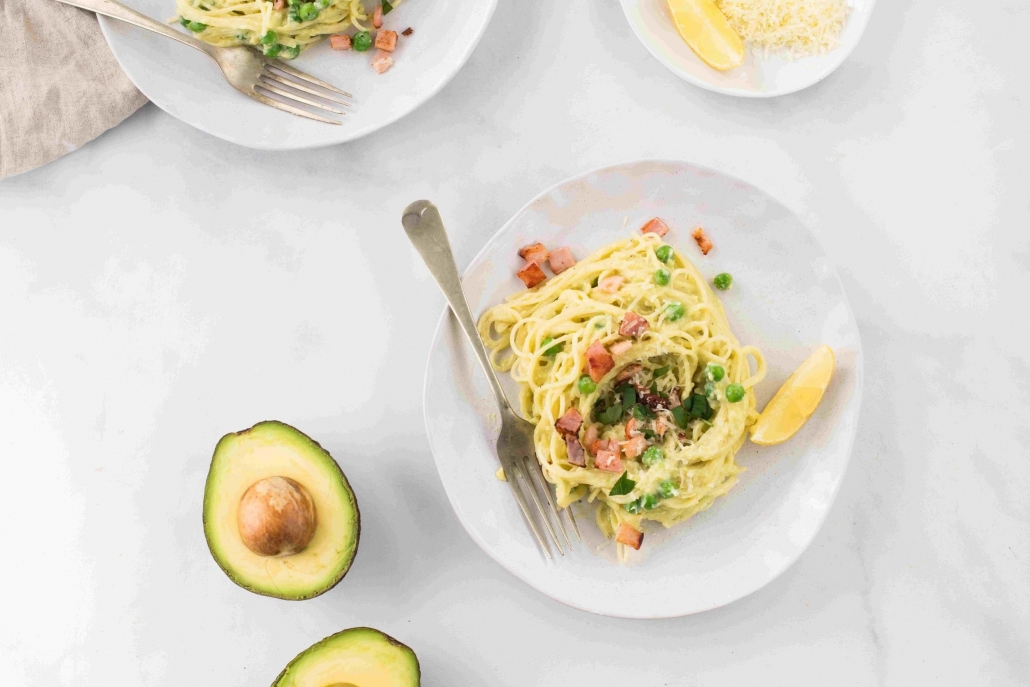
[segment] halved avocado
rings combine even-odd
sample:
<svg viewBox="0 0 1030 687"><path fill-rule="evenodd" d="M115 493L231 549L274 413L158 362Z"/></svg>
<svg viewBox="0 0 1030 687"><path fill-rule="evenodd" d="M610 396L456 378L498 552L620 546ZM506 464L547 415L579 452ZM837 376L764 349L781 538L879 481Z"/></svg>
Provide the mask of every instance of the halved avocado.
<svg viewBox="0 0 1030 687"><path fill-rule="evenodd" d="M360 516L357 501L343 472L327 451L299 430L280 422L267 421L243 431L224 436L216 445L205 487L203 517L205 535L213 558L234 583L255 593L290 600L314 598L335 586L347 573L356 554L360 531Z"/></svg>
<svg viewBox="0 0 1030 687"><path fill-rule="evenodd" d="M273 683L272 687L420 687L420 667L416 655L410 648L386 634L372 628L360 627L341 631L322 640L302 652L291 661Z"/></svg>

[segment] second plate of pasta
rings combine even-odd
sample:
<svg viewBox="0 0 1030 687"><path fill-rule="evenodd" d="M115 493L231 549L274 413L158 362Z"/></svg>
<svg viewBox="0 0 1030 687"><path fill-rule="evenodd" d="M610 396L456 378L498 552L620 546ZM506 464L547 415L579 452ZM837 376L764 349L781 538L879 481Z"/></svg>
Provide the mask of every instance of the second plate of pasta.
<svg viewBox="0 0 1030 687"><path fill-rule="evenodd" d="M547 562L528 532L507 486L497 479L494 447L500 423L484 378L448 312L443 315L429 359L425 387L426 428L443 484L462 524L485 552L533 587L566 604L599 614L644 618L680 616L721 606L760 588L786 569L811 542L827 513L843 477L854 436L861 393L862 354L857 329L840 282L815 239L789 210L756 188L721 173L680 162L646 161L611 167L568 180L540 195L508 222L473 261L463 278L467 299L492 350L508 398L536 425L537 452L561 503L571 503L586 542L563 557ZM837 352L836 374L817 413L788 443L770 447L753 445L745 436L759 411L802 360L821 343ZM715 275L733 274L732 289L712 289ZM664 221L659 233L641 231L655 217ZM535 244L548 251L550 260L524 251ZM625 530L642 533L646 542L623 538ZM703 239L715 247L702 254Z"/></svg>

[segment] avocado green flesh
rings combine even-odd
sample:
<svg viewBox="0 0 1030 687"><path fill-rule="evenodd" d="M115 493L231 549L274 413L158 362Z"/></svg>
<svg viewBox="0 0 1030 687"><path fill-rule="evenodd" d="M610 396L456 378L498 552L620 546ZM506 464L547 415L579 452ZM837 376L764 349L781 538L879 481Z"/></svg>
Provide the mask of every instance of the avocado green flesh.
<svg viewBox="0 0 1030 687"><path fill-rule="evenodd" d="M291 661L277 678L271 687L331 687L343 685L358 687L420 687L420 668L416 655L410 648L378 630L370 628L352 628L327 637L304 651Z"/></svg>
<svg viewBox="0 0 1030 687"><path fill-rule="evenodd" d="M336 462L320 445L295 428L279 422L261 422L248 430L225 435L216 446L205 486L204 505L204 531L212 555L224 572L238 585L256 593L284 599L297 600L312 598L334 587L349 569L357 550L360 531L360 515L355 497L346 478ZM240 535L237 522L239 503L246 490L257 481L273 476L288 477L305 487L314 502L317 521L315 532L309 544L297 554L275 557L260 556L246 547Z"/></svg>

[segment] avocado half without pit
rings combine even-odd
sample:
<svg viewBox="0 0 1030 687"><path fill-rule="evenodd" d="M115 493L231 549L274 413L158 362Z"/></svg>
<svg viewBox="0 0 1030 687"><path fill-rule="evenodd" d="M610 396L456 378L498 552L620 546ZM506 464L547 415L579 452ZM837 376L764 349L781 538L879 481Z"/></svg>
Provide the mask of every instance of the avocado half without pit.
<svg viewBox="0 0 1030 687"><path fill-rule="evenodd" d="M420 667L415 653L406 645L375 629L361 627L348 629L327 637L302 652L291 661L277 678L271 687L420 687Z"/></svg>
<svg viewBox="0 0 1030 687"><path fill-rule="evenodd" d="M329 590L345 576L356 554L360 531L360 517L357 503L346 477L334 459L317 443L298 430L283 423L271 421L223 437L216 446L205 486L203 516L205 536L213 558L234 583L255 593L290 600L310 599Z"/></svg>

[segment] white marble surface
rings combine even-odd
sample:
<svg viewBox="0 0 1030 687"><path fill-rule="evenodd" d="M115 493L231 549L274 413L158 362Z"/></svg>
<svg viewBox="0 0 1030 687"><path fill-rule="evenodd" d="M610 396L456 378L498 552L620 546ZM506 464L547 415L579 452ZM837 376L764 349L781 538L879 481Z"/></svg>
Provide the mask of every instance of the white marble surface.
<svg viewBox="0 0 1030 687"><path fill-rule="evenodd" d="M864 41L840 71L809 91L763 103L724 98L680 83L632 37L616 3L573 0L528 13L503 1L481 46L456 80L422 110L368 139L328 150L278 155L244 150L192 130L150 106L95 142L45 168L0 182L0 445L6 480L0 510L6 542L0 577L0 685L266 686L295 653L326 634L354 625L376 626L416 648L428 687L612 685L1025 685L1030 682L1030 364L1027 297L1030 292L1028 63L1022 42L1030 8L1023 0L880 2ZM803 216L836 262L859 320L867 359L866 393L856 449L839 498L814 545L789 572L752 596L717 611L665 622L626 621L589 616L544 598L506 573L477 549L449 509L425 444L420 391L427 345L443 301L398 227L399 212L410 199L430 197L442 207L463 264L518 207L547 185L587 168L647 156L678 157L722 168L764 188ZM363 537L356 564L340 587L315 600L295 604L254 596L232 586L206 553L200 523L202 485L217 437L268 417L293 423L323 442L342 462L362 501Z"/></svg>

